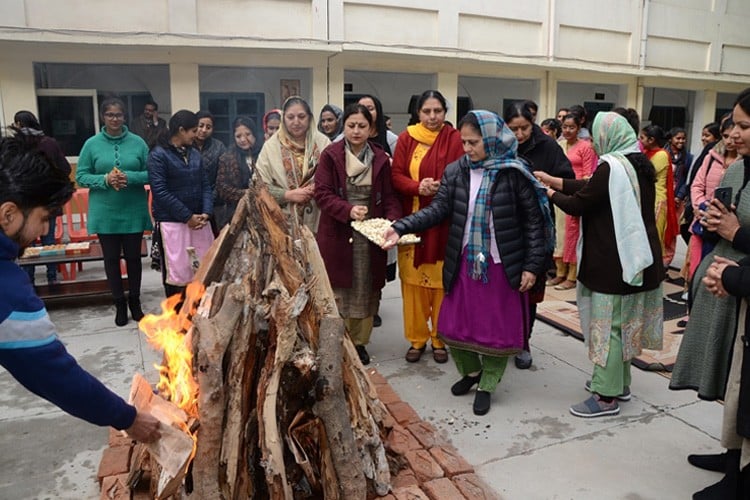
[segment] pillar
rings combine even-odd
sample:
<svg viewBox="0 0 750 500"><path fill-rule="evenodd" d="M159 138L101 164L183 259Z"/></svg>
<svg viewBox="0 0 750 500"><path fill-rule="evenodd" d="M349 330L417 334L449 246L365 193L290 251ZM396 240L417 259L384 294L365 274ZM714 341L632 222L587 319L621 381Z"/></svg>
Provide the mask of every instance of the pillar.
<svg viewBox="0 0 750 500"><path fill-rule="evenodd" d="M175 63L170 65L170 89L171 109L173 113L181 109L187 109L193 111L198 111L200 107L200 96L199 65L190 63Z"/></svg>

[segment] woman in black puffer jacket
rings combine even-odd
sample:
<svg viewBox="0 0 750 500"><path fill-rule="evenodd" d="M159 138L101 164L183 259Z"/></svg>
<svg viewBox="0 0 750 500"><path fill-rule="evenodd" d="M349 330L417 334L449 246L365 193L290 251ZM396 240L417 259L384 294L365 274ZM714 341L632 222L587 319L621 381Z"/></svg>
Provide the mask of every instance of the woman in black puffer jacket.
<svg viewBox="0 0 750 500"><path fill-rule="evenodd" d="M523 348L525 326L528 321L528 290L534 285L537 275L544 271L547 239L546 220L550 220L547 202L540 194L540 186L516 155L517 142L513 134L498 116L488 111L471 111L459 125L466 155L446 167L438 193L427 207L394 223L387 233L384 248L392 247L401 234L423 231L449 218L451 222L443 270L443 284L446 294L441 307L437 327L440 338L448 344L462 378L450 389L454 395L467 394L474 384L479 384L474 403L474 414L483 415L490 409L490 396L502 377L509 357Z"/></svg>

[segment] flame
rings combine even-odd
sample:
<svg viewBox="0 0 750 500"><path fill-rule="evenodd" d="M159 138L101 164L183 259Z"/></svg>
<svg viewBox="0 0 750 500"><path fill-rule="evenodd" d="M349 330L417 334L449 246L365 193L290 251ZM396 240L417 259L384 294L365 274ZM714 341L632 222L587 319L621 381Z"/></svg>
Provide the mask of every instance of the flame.
<svg viewBox="0 0 750 500"><path fill-rule="evenodd" d="M161 395L186 412L189 417L198 418L198 393L199 387L192 373L192 341L190 331L192 324L191 319L206 288L201 283L195 282L188 285L185 295L184 304L178 313L175 308L183 298L180 294L169 297L161 303L162 313L157 315L147 314L139 323L139 328L146 336L148 343L154 348L164 352L164 365L154 364L155 368L159 371L160 379L157 388ZM193 456L196 449L197 437L188 427L187 423L179 422L180 427L194 439Z"/></svg>

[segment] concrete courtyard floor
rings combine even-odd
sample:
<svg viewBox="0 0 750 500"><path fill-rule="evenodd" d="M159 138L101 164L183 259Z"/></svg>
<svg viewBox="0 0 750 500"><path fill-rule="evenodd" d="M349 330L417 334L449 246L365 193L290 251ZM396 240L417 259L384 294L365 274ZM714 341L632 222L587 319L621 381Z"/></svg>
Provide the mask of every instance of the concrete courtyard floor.
<svg viewBox="0 0 750 500"><path fill-rule="evenodd" d="M397 281L386 286L381 307L383 326L374 330L369 348L374 365L400 396L454 445L477 472L504 499L628 499L682 499L720 479L721 475L692 468L685 459L689 453L718 453L722 405L698 400L692 391L669 392L665 376L633 369L632 400L621 404L621 415L587 420L570 415L567 408L589 396L582 386L592 370L582 343L538 321L531 341L534 364L530 370L520 372L511 363L493 398L491 411L481 418L472 414L473 394L454 398L448 388L458 379L453 363L435 364L428 350L418 364L404 362L407 343L403 338L400 290ZM107 429L96 427L69 416L25 390L4 371L0 370L0 499L99 499L96 471L107 440ZM50 306L50 313L64 343L81 364L116 392L126 398L134 372L141 372L153 383L157 377L153 365L161 356L149 347L133 321L120 329L113 324L114 310L107 298ZM150 270L144 259L143 308L155 313L163 296L159 274ZM87 263L84 276L103 275L102 268ZM37 274L44 280L41 267Z"/></svg>

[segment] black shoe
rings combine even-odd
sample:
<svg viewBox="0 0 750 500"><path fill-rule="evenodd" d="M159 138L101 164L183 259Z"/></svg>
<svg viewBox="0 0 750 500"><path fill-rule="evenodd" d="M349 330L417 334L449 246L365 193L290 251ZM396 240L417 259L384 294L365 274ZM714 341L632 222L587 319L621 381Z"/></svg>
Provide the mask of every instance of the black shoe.
<svg viewBox="0 0 750 500"><path fill-rule="evenodd" d="M740 484L740 472L739 468L740 456L740 450L728 450L726 460L725 475L720 481L709 486L698 492L693 495L693 500L720 500L740 498L737 494Z"/></svg>
<svg viewBox="0 0 750 500"><path fill-rule="evenodd" d="M481 372L475 376L467 375L465 376L457 382L451 387L451 391L453 395L458 396L463 395L468 393L475 384L479 383L481 376Z"/></svg>
<svg viewBox="0 0 750 500"><path fill-rule="evenodd" d="M137 322L141 320L144 316L139 296L130 295L128 299L128 303L131 315L133 319Z"/></svg>
<svg viewBox="0 0 750 500"><path fill-rule="evenodd" d="M521 369L529 369L532 364L532 357L529 351L523 351L515 356L515 364L516 368Z"/></svg>
<svg viewBox="0 0 750 500"><path fill-rule="evenodd" d="M490 408L491 402L491 393L487 392L488 391L477 390L475 395L475 399L473 405L473 411L475 415L483 415L487 414Z"/></svg>
<svg viewBox="0 0 750 500"><path fill-rule="evenodd" d="M370 362L370 357L364 345L356 345L356 350L360 360L363 365L368 365Z"/></svg>
<svg viewBox="0 0 750 500"><path fill-rule="evenodd" d="M692 454L687 457L688 462L692 465L698 468L710 471L719 472L723 472L726 470L727 454L726 452L718 454Z"/></svg>
<svg viewBox="0 0 750 500"><path fill-rule="evenodd" d="M373 327L380 327L382 324L382 318L377 314L375 314L373 318Z"/></svg>
<svg viewBox="0 0 750 500"><path fill-rule="evenodd" d="M115 301L116 310L115 323L118 326L125 326L128 322L128 311L127 302L125 298L117 299Z"/></svg>

